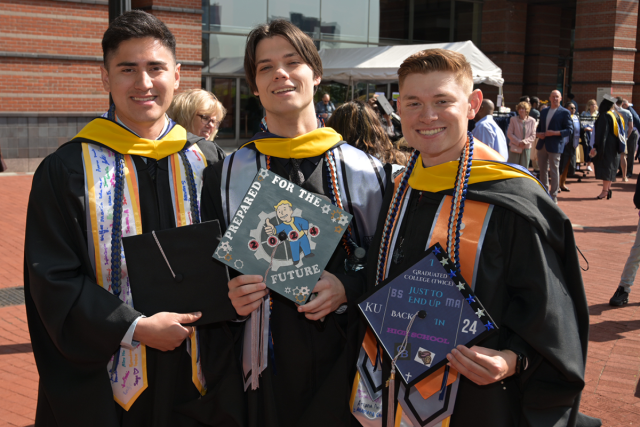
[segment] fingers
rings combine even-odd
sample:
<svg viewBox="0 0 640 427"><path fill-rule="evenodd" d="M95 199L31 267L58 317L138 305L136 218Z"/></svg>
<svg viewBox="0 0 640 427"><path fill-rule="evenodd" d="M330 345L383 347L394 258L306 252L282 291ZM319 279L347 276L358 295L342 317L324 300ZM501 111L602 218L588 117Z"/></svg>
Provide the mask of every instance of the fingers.
<svg viewBox="0 0 640 427"><path fill-rule="evenodd" d="M458 350L454 349L446 356L451 366L459 372L470 380L479 385L485 385L489 383L485 378L477 373L478 366Z"/></svg>
<svg viewBox="0 0 640 427"><path fill-rule="evenodd" d="M234 278L228 282L228 286L230 290L237 287L249 284L256 284L261 283L263 279L262 276L256 275L241 275Z"/></svg>
<svg viewBox="0 0 640 427"><path fill-rule="evenodd" d="M331 299L327 292L319 293L318 292L318 296L310 302L302 306L299 306L298 309L299 312L308 313L315 313L326 308L330 309L331 305Z"/></svg>
<svg viewBox="0 0 640 427"><path fill-rule="evenodd" d="M176 321L181 324L187 324L192 323L196 321L201 318L202 314L201 312L195 312L197 313L176 314Z"/></svg>
<svg viewBox="0 0 640 427"><path fill-rule="evenodd" d="M472 381L479 385L484 385L493 383L505 377L509 367L500 352L482 347L474 346L471 350L463 346L459 346L455 349L453 349L447 358L453 367Z"/></svg>

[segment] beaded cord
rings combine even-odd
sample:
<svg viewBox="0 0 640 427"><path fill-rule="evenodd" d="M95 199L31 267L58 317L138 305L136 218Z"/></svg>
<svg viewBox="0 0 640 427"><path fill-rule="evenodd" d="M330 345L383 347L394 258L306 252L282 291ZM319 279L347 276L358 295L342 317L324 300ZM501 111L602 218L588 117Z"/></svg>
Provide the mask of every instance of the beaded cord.
<svg viewBox="0 0 640 427"><path fill-rule="evenodd" d="M448 225L447 242L447 253L455 265L456 271L460 271L459 255L460 231L471 170L473 155L474 138L468 131L468 140L461 154L455 183ZM408 181L417 160L419 152L414 150L402 177L401 182L394 194L384 225L377 265L376 286L385 279L386 263L390 250L390 240L397 224L399 211L408 189Z"/></svg>
<svg viewBox="0 0 640 427"><path fill-rule="evenodd" d="M337 178L335 159L335 156L332 150L325 152L325 158L327 162L328 179L331 184L329 187L331 194L331 203L343 210L345 210L340 197L340 190ZM341 240L341 241L349 258L357 246L352 236L352 227L349 225Z"/></svg>
<svg viewBox="0 0 640 427"><path fill-rule="evenodd" d="M408 180L414 168L419 155L418 151L414 150L406 167L403 173L400 184L394 194L388 213L383 230L380 249L378 257L376 281L375 286L384 280L384 276L386 271L386 261L390 248L390 239L392 234L392 230L395 226L398 211L405 196L408 188Z"/></svg>
<svg viewBox="0 0 640 427"><path fill-rule="evenodd" d="M193 170L191 165L186 156L185 151L188 150L184 150L179 152L180 157L183 163L186 173L189 195L191 203L191 207L192 221L195 224L200 223L200 212L198 203L195 180Z"/></svg>
<svg viewBox="0 0 640 427"><path fill-rule="evenodd" d="M121 291L121 236L122 210L124 190L124 156L116 151L115 156L115 187L114 192L113 221L111 239L111 285L112 293L119 298Z"/></svg>

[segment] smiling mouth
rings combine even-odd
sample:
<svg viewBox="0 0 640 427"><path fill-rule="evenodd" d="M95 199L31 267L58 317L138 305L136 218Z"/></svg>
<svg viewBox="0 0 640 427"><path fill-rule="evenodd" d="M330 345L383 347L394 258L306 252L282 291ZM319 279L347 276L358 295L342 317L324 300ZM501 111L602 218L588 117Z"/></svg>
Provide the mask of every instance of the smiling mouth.
<svg viewBox="0 0 640 427"><path fill-rule="evenodd" d="M131 97L132 100L139 102L145 102L152 101L156 99L156 96L149 96L145 97Z"/></svg>
<svg viewBox="0 0 640 427"><path fill-rule="evenodd" d="M293 87L288 87L286 88L277 89L271 93L278 94L294 91L297 88Z"/></svg>
<svg viewBox="0 0 640 427"><path fill-rule="evenodd" d="M440 128L427 130L420 130L418 131L421 135L430 136L434 135L441 132L445 130L444 126Z"/></svg>

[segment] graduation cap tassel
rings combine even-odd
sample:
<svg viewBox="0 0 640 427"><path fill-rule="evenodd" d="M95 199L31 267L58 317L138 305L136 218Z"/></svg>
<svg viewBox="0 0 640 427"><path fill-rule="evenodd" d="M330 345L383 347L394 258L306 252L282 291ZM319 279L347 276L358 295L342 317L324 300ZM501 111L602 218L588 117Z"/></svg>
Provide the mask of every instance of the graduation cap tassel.
<svg viewBox="0 0 640 427"><path fill-rule="evenodd" d="M261 316L262 308L262 302L259 307L251 313L251 389L256 390L259 385L259 360L258 362L259 354L258 343L261 332L258 329L262 329L258 324Z"/></svg>
<svg viewBox="0 0 640 427"><path fill-rule="evenodd" d="M388 396L387 423L387 427L395 427L395 384L396 362L401 355L405 353L408 341L410 330L417 316L422 319L426 318L427 314L424 310L420 310L412 316L405 333L403 342L397 349L396 355L391 362L391 373L386 385L389 389Z"/></svg>

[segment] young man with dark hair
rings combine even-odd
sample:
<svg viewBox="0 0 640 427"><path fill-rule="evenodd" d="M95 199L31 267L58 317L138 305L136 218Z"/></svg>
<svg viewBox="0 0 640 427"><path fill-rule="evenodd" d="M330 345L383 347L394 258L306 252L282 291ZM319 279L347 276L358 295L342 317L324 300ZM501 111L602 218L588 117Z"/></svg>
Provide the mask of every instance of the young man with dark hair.
<svg viewBox="0 0 640 427"><path fill-rule="evenodd" d="M318 294L314 300L300 307L280 295L268 292L261 276L245 275L235 277L229 283L229 296L241 320L255 312L264 319L266 331L270 331L265 370L253 369L250 351L243 355L245 389L250 388L247 392L249 425L276 427L301 426L348 426L351 420L347 404L355 360L348 357L347 338L358 321L357 309L352 305L365 289L362 278L345 271L347 254L366 248L373 233L389 172L375 158L349 145L331 128L318 128L312 96L322 77L322 63L312 40L293 24L282 19L253 29L248 38L245 53L245 71L248 83L266 110L262 131L238 151L206 170L202 206L204 218L218 218L225 229L260 168L267 168L332 204L339 205L354 215L347 238L337 248L312 292ZM251 322L245 322L244 349L251 348ZM258 375L260 381L256 390L251 383Z"/></svg>
<svg viewBox="0 0 640 427"><path fill-rule="evenodd" d="M180 66L175 59L175 39L167 27L154 16L141 11L131 11L114 20L103 37L104 63L101 67L102 83L114 102L104 117L93 120L70 141L46 158L35 173L28 207L25 244L25 295L28 320L35 358L40 376L36 426L201 426L199 422L176 411L179 406L200 398L207 386L199 360L190 356L186 346L194 354L200 350L191 325L201 314L163 312L147 317L135 309L136 297L132 295L122 243L123 237L190 224L199 220L183 212L197 210L197 192L207 163L221 160L225 155L215 144L188 133L165 115L180 82ZM176 197L172 184L192 177L195 184L183 197Z"/></svg>
<svg viewBox="0 0 640 427"><path fill-rule="evenodd" d="M404 174L397 180L394 192L387 192L372 247L384 247L368 258L368 287L401 274L417 262L418 255L437 242L444 248L449 259L470 285L499 329L498 333L470 348L459 346L447 355L450 368L444 367L424 381L433 383L405 391L404 396L412 395L413 407L401 406L395 417L406 422L408 412L424 426L567 426L600 424L581 424L588 419L578 413L584 373L588 339L588 311L571 224L538 181L525 170L506 163L467 132L467 121L475 116L483 100L481 90L473 90L471 66L462 54L441 49L430 49L411 55L399 68L399 89L398 112L402 119L405 138L414 151ZM389 389L383 386L381 407L383 411L381 425L387 426ZM389 379L391 364L386 355L377 383ZM399 397L400 382L396 379L394 396ZM449 369L448 380L443 379L444 369ZM440 391L444 381L447 399ZM484 313L476 313L480 322Z"/></svg>

